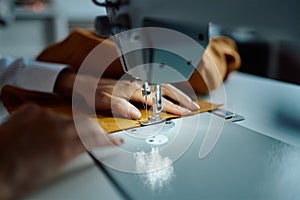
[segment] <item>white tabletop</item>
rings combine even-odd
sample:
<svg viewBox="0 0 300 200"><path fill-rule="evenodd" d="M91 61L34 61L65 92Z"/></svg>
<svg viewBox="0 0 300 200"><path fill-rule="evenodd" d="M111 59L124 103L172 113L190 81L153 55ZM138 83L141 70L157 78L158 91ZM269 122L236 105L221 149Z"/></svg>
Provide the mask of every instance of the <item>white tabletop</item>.
<svg viewBox="0 0 300 200"><path fill-rule="evenodd" d="M227 108L244 116L247 119L238 123L246 127L264 134L284 141L288 141L294 144L300 144L300 86L247 74L238 72L231 75L225 83L226 94L227 98Z"/></svg>
<svg viewBox="0 0 300 200"><path fill-rule="evenodd" d="M244 121L227 124L224 128L224 132L210 155L202 161L197 157L200 145L205 135L200 131L192 145L183 156L174 163L174 177L170 182L170 187L154 193L142 184L142 179L135 175L124 173L108 168L109 171L131 196L135 199L180 199L184 198L191 199L200 198L227 199L295 199L299 197L300 179L299 169L300 165L300 118L300 107L297 101L300 97L300 87L295 85L285 83L237 72L231 75L225 84L225 88L227 99L227 108L245 117ZM64 168L63 172L53 181L27 198L42 199L122 199L118 192L103 174L93 163L87 155L83 154ZM205 123L211 115L210 113L199 114L201 122L199 128L206 129ZM191 124L186 124L185 131L190 132ZM116 134L124 136L123 131ZM130 139L128 145L132 145Z"/></svg>

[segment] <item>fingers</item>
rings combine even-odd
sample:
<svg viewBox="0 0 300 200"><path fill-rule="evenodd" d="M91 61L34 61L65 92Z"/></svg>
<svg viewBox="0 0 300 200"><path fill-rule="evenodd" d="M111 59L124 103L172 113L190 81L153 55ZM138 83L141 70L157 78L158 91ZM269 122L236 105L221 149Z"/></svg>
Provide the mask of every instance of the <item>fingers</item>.
<svg viewBox="0 0 300 200"><path fill-rule="evenodd" d="M164 110L167 112L177 115L185 116L193 114L192 113L192 111L188 109L175 104L168 100L164 98L163 97L163 102Z"/></svg>
<svg viewBox="0 0 300 200"><path fill-rule="evenodd" d="M175 104L168 100L164 98L163 99L163 106L165 111L173 114L186 116L192 114L192 111L196 111L200 108L198 104L192 101L191 98L175 87L167 84L168 85L164 85L163 90L164 95L169 97L179 102L180 106ZM133 119L139 119L141 115L137 108L135 107L125 99L123 98L118 98L114 97L115 99L115 106L114 104L113 109L116 113L120 114L125 117ZM145 99L146 98L142 94L141 88L137 89L135 88L135 92L131 92L131 96L128 98L134 101L144 103L150 106L153 106L153 101L154 93L152 92L148 97L147 103Z"/></svg>
<svg viewBox="0 0 300 200"><path fill-rule="evenodd" d="M180 105L181 105L192 111L195 111L200 109L200 107L196 102L192 101L192 99L187 95L180 90L175 87L174 86L169 84L165 84L164 86L163 84L163 91L164 95L169 97L173 99L174 100L178 101Z"/></svg>
<svg viewBox="0 0 300 200"><path fill-rule="evenodd" d="M81 118L77 120L76 121L77 125L76 127L79 134L79 136L81 140L87 149L90 149L94 147L103 147L108 146L115 145L119 146L120 145L124 142L122 138L114 137L109 137L105 131L101 128L96 120L93 120L89 118Z"/></svg>
<svg viewBox="0 0 300 200"><path fill-rule="evenodd" d="M138 119L142 116L139 110L128 101L130 100L146 104L153 107L153 91L148 97L147 103L142 93L142 89L141 84L137 82L123 81L122 80L117 82L109 80L103 80L103 85L99 86L96 92L96 110L110 110L114 113L130 119ZM195 102L187 95L180 90L173 86L169 84L164 84L162 90L163 96L167 96L176 101L180 104L180 106L176 105L170 101L164 98L164 110L171 113L179 115L189 115L193 111L199 110L199 105Z"/></svg>
<svg viewBox="0 0 300 200"><path fill-rule="evenodd" d="M112 105L112 112L116 114L122 115L124 117L132 119L139 119L141 116L141 114L139 110L129 102L125 99L117 97L111 96Z"/></svg>
<svg viewBox="0 0 300 200"><path fill-rule="evenodd" d="M112 137L107 135L107 133L102 132L101 129L98 128L98 129L91 131L83 133L84 135L79 142L81 142L81 145L84 149L83 150L86 148L87 149L91 149L95 147L101 147L114 146L112 145L118 146L122 145L124 142L125 141L121 138L117 137ZM82 145L83 142L84 145ZM79 145L78 146L79 148Z"/></svg>
<svg viewBox="0 0 300 200"><path fill-rule="evenodd" d="M139 119L141 116L141 114L139 110L129 102L128 101L127 99L121 97L115 96L107 92L102 91L97 94L96 95L96 100L95 102L96 110L111 110L112 112L113 113L127 118L134 119Z"/></svg>
<svg viewBox="0 0 300 200"><path fill-rule="evenodd" d="M169 84L165 84L162 89L163 95L163 96L167 96L176 101L179 102L180 106L179 106L164 98L164 104L163 102L164 110L166 111L174 114L181 115L187 115L191 114L191 111L195 111L200 109L200 106L195 102L187 95L180 90L173 86ZM150 106L154 105L153 104L153 97L154 93L152 92L148 97L148 101L146 102L145 98L142 94L141 90L136 90L132 95L130 98L131 100L139 102L146 103Z"/></svg>
<svg viewBox="0 0 300 200"><path fill-rule="evenodd" d="M108 136L110 141L113 145L119 146L124 143L124 140L121 138Z"/></svg>

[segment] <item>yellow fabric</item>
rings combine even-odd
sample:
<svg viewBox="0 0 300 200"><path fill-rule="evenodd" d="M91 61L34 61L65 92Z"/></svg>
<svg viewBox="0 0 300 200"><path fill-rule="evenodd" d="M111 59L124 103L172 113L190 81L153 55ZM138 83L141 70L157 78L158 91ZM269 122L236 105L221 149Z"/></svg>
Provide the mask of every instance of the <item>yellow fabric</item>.
<svg viewBox="0 0 300 200"><path fill-rule="evenodd" d="M117 131L124 130L141 126L139 122L140 121L122 118L118 118L110 116L105 115L101 115L96 119L102 128L108 133L116 132ZM222 105L217 104L213 104L204 101L198 100L198 104L200 105L200 110L192 113L195 114L199 113L213 110L217 108ZM167 119L171 119L180 117L180 116L162 112L160 115L161 119L165 120ZM146 113L145 109L140 109L142 115L141 119L138 120L142 121L146 121L147 120Z"/></svg>

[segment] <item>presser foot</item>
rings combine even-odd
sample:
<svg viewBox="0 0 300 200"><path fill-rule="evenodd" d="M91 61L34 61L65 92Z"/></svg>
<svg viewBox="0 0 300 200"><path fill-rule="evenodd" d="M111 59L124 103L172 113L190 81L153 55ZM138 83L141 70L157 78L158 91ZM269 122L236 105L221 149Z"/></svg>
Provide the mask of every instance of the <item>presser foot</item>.
<svg viewBox="0 0 300 200"><path fill-rule="evenodd" d="M148 120L140 121L139 119L138 122L143 126L147 126L149 125L161 123L167 121L164 119L160 118L159 114L158 116L154 115L155 116L149 116Z"/></svg>

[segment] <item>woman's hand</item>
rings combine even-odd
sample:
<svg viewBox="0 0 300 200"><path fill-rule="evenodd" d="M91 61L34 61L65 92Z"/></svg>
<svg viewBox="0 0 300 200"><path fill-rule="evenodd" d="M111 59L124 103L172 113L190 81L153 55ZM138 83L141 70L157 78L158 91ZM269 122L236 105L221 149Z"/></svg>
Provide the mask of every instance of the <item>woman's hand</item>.
<svg viewBox="0 0 300 200"><path fill-rule="evenodd" d="M146 103L145 97L142 92L142 83L139 81L135 81L133 82L126 80L101 79L98 85L96 92L96 98L95 103L96 109L101 110L107 110L112 109L113 112L121 115L128 118L134 119L138 119L142 116L140 112L130 101L138 102L152 106L154 93L153 92L148 96L148 100ZM191 98L175 87L169 84L162 84L162 95L178 102L182 106L180 106L165 98L163 98L163 107L165 111L173 114L180 115L190 115L194 111L199 109L199 105L192 101Z"/></svg>
<svg viewBox="0 0 300 200"><path fill-rule="evenodd" d="M127 118L138 119L141 117L141 113L130 101L140 102L146 104L145 98L142 94L142 83L138 81L131 82L127 80L123 80L107 79L103 78L99 80L91 76L85 75L77 75L78 87L73 91L83 97L84 99L90 107L95 107L97 111L103 111L110 110L117 114ZM162 95L176 101L179 105L175 104L171 101L163 97L163 106L165 111L177 115L188 115L199 109L198 104L192 101L190 97L175 87L169 84L164 84L162 87ZM59 77L56 84L56 92L69 96L71 96L73 89L73 85L75 81L76 75L70 72L63 72ZM92 85L97 87L95 93L95 101L91 100L91 87ZM153 104L153 91L148 97L147 105L152 106ZM96 105L92 105L94 101Z"/></svg>
<svg viewBox="0 0 300 200"><path fill-rule="evenodd" d="M8 121L0 126L0 199L15 199L36 188L52 177L60 167L80 153L86 150L80 138L91 147L95 146L100 147L114 144L117 145L121 144L123 141L117 138L108 138L101 129L96 129L91 126L89 120L83 120L87 128L85 132L78 136L72 119L41 108L37 106L28 105L21 108L13 114Z"/></svg>

